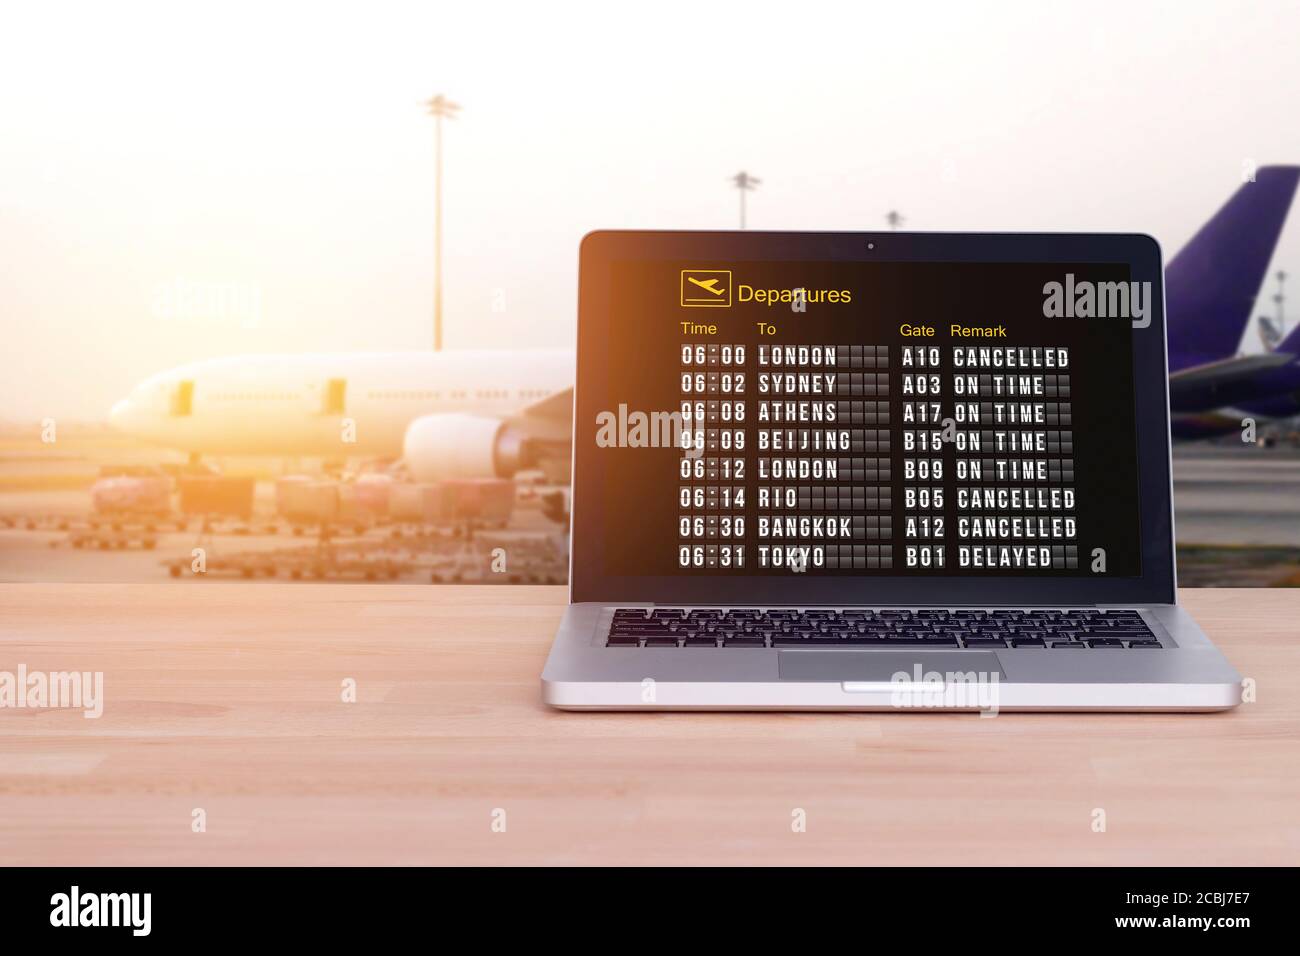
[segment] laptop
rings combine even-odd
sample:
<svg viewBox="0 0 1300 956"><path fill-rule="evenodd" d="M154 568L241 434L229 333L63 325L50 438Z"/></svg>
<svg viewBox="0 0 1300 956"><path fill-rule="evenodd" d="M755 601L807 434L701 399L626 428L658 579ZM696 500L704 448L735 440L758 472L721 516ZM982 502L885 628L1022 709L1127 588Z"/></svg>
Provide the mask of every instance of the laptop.
<svg viewBox="0 0 1300 956"><path fill-rule="evenodd" d="M913 234L601 231L581 242L571 510L570 599L541 678L546 703L571 710L1030 710L1215 711L1239 704L1241 678L1177 601L1161 249L1150 236L1107 234Z"/></svg>

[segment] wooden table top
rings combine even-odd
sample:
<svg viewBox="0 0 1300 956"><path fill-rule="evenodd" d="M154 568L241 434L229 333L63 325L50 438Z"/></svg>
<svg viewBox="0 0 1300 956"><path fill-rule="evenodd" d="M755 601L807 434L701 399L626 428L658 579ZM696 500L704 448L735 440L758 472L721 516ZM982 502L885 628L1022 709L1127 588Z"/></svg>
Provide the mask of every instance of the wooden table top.
<svg viewBox="0 0 1300 956"><path fill-rule="evenodd" d="M71 709L0 708L0 862L7 864L702 864L735 863L942 864L1300 864L1300 590L1184 590L1184 602L1243 675L1257 681L1257 700L1231 712L1204 715L1004 714L992 719L956 714L562 713L541 704L538 679L566 598L563 588L237 583L198 581L132 585L0 585L0 671L103 671L104 711L97 720ZM343 700L348 680L355 681L356 702Z"/></svg>

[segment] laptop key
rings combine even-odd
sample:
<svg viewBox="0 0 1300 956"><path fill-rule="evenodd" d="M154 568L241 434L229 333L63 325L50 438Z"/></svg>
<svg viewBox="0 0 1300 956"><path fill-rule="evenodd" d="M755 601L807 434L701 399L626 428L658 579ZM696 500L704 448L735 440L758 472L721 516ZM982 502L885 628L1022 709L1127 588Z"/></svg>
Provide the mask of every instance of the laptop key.
<svg viewBox="0 0 1300 956"><path fill-rule="evenodd" d="M872 639L867 646L874 647L902 647L907 648L930 647L959 647L958 640L954 637L941 637L918 638L890 637Z"/></svg>
<svg viewBox="0 0 1300 956"><path fill-rule="evenodd" d="M634 637L642 639L664 637L672 637L675 641L677 634L664 626L644 628L611 628L611 635L616 634Z"/></svg>
<svg viewBox="0 0 1300 956"><path fill-rule="evenodd" d="M625 635L611 634L607 641L607 646L612 647L635 647L639 646L640 641L639 637L632 635Z"/></svg>
<svg viewBox="0 0 1300 956"><path fill-rule="evenodd" d="M726 647L766 647L766 642L763 638L749 637L725 639L722 646Z"/></svg>

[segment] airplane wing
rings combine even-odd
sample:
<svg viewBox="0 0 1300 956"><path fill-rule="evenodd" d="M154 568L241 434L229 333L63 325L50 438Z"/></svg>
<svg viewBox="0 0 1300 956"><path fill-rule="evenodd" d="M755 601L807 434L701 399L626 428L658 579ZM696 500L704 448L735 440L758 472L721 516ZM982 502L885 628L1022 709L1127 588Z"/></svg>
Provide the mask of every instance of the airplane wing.
<svg viewBox="0 0 1300 956"><path fill-rule="evenodd" d="M1197 365L1171 373L1169 377L1170 404L1172 412L1193 412L1210 410L1258 397L1258 376L1262 373L1285 366L1295 358L1294 354L1279 352L1235 357Z"/></svg>
<svg viewBox="0 0 1300 956"><path fill-rule="evenodd" d="M519 414L521 416L563 422L567 428L571 424L574 395L574 388L568 388L554 394L542 400L524 408Z"/></svg>
<svg viewBox="0 0 1300 956"><path fill-rule="evenodd" d="M574 388L567 388L522 409L507 419L508 427L522 438L527 448L526 460L545 472L549 480L562 484L568 482L571 460L571 443Z"/></svg>

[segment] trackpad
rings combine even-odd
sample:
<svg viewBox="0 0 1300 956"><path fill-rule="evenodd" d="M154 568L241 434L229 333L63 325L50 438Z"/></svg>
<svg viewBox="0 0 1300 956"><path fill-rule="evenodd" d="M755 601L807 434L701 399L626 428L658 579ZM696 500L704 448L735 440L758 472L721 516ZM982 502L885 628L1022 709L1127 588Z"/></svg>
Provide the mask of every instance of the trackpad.
<svg viewBox="0 0 1300 956"><path fill-rule="evenodd" d="M995 652L974 650L950 652L933 650L869 651L840 651L789 650L778 653L779 679L798 681L883 682L925 680L927 675L937 673L942 678L949 673L987 675L998 673L1000 679L1005 676Z"/></svg>

